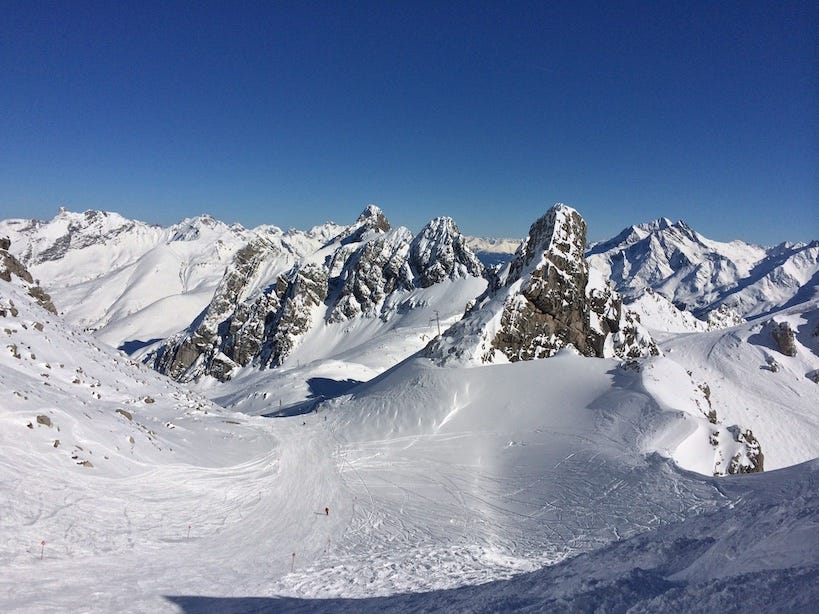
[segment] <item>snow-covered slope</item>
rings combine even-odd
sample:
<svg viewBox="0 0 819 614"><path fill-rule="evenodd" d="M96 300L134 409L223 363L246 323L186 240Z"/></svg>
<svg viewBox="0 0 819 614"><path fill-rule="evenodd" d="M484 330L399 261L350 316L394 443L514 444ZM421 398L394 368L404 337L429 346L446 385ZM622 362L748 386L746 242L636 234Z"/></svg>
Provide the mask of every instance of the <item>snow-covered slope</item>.
<svg viewBox="0 0 819 614"><path fill-rule="evenodd" d="M749 446L733 440L733 425L716 405L717 423L709 421L706 395L696 379L684 379L675 355L696 356L675 347L670 355L626 367L613 360L584 358L566 350L549 359L466 369L437 367L425 358L411 358L375 379L315 407L318 412L273 420L221 411L193 393L105 347L35 304L21 286L0 281L0 333L5 339L0 357L0 485L7 496L0 500L0 606L5 611L137 611L299 609L512 609L525 606L584 608L583 603L659 605L715 603L711 588L743 595L743 608L808 604L816 595L817 542L815 464L792 467L784 473L718 479L710 476L720 458L748 461ZM802 315L792 314L800 353L804 345ZM343 370L325 377L321 385L344 384ZM275 411L277 389L270 385L266 404ZM417 292L439 292L457 285L434 284ZM791 384L783 379L770 379L770 391ZM668 460L707 474L689 473Z"/></svg>
<svg viewBox="0 0 819 614"><path fill-rule="evenodd" d="M651 333L656 339L675 334L683 333L702 332L709 330L708 324L694 316L689 312L678 308L665 297L649 288L645 288L635 299L628 303L628 308L638 314L640 321Z"/></svg>
<svg viewBox="0 0 819 614"><path fill-rule="evenodd" d="M723 419L749 427L763 445L766 469L780 468L819 457L819 339L819 301L812 301L739 326L700 334L678 336L661 344L666 356L709 387L710 402ZM793 332L793 356L783 352L774 335L783 325Z"/></svg>
<svg viewBox="0 0 819 614"><path fill-rule="evenodd" d="M819 593L819 567L817 557L819 522L816 511L819 506L819 464L815 461L805 465L749 478L720 481L719 488L725 494L726 504L719 509L656 528L542 569L477 585L381 597L343 598L316 598L302 592L292 597L219 597L184 594L169 599L187 611L258 611L301 612L325 609L341 612L466 611L621 612L737 612L749 610L764 612L813 612Z"/></svg>
<svg viewBox="0 0 819 614"><path fill-rule="evenodd" d="M763 248L738 241L724 243L705 238L681 221L674 223L663 217L653 222L627 228L611 240L593 245L587 253L590 264L612 280L626 301L634 300L644 288L651 288L681 308L703 315L723 305L733 308L746 318L768 313L810 298L819 286L819 241L803 244L784 244L771 248Z"/></svg>

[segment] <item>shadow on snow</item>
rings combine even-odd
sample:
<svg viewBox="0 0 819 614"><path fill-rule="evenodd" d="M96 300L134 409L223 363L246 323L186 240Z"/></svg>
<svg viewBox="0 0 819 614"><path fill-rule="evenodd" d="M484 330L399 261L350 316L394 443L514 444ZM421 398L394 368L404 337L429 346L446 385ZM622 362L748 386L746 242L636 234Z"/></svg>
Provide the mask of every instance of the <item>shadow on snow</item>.
<svg viewBox="0 0 819 614"><path fill-rule="evenodd" d="M340 380L318 377L314 377L307 380L310 393L308 399L283 407L269 413L263 414L263 417L277 418L282 417L290 417L308 414L316 411L319 404L324 401L346 394L362 382L352 379Z"/></svg>

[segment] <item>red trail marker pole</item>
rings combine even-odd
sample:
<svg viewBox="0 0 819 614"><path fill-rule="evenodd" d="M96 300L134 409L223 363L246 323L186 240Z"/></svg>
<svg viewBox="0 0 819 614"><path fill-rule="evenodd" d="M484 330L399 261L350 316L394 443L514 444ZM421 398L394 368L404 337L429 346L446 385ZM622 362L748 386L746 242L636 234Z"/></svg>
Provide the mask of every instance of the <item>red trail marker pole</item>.
<svg viewBox="0 0 819 614"><path fill-rule="evenodd" d="M187 530L187 538L185 539L189 539L190 535L191 525L188 525Z"/></svg>
<svg viewBox="0 0 819 614"><path fill-rule="evenodd" d="M291 556L291 573L293 573L294 569L294 565L296 553L294 551Z"/></svg>
<svg viewBox="0 0 819 614"><path fill-rule="evenodd" d="M46 542L47 541L43 540L41 542L41 560L43 559L44 549Z"/></svg>

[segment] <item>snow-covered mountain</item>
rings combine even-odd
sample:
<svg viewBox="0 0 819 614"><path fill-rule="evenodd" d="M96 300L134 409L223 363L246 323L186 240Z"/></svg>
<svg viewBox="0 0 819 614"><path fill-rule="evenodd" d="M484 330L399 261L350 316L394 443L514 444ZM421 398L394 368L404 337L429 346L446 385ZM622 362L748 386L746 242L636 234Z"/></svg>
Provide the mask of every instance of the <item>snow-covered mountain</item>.
<svg viewBox="0 0 819 614"><path fill-rule="evenodd" d="M467 244L479 260L488 268L506 264L513 258L518 249L525 239L494 238L476 237L467 237Z"/></svg>
<svg viewBox="0 0 819 614"><path fill-rule="evenodd" d="M637 356L657 353L656 346L637 320L622 312L620 298L595 271L591 271L584 255L586 223L574 209L558 203L532 224L528 237L507 267L493 280L485 293L477 298L464 318L428 347L426 353L440 361L467 364L529 360L551 356L562 348L570 345L585 356Z"/></svg>
<svg viewBox="0 0 819 614"><path fill-rule="evenodd" d="M452 610L715 610L808 610L819 598L819 541L816 480L819 451L819 302L814 298L731 328L657 337L658 352L607 353L626 321L617 295L582 257L584 222L575 210L558 205L536 222L514 261L487 286L451 220L435 219L417 235L389 227L381 211L369 207L354 225L320 233L319 248L287 267L261 232L238 247L207 306L183 338L215 330L217 348L243 348L254 355L249 368L235 368L229 381L201 377L196 389L239 412L230 412L96 340L37 303L45 304L23 262L9 253L0 277L0 487L7 496L0 499L0 606L5 611L65 611ZM431 360L416 351L438 334L434 308L451 344L466 301L487 291L463 321L508 317L502 353L512 364ZM301 321L304 325L277 369L254 369L267 343L279 349ZM677 316L680 329L697 327L646 292L659 324ZM277 302L258 323L264 336L258 353L252 347L254 315Z"/></svg>
<svg viewBox="0 0 819 614"><path fill-rule="evenodd" d="M412 310L425 307L428 327L430 315L444 313L446 317L463 312L466 301L484 288L483 267L469 249L453 220L449 218L435 218L415 236L405 227L392 228L381 210L370 204L355 223L285 271L276 260L277 251L263 240L251 243L240 250L226 272L206 310L186 331L173 337L148 357L156 369L176 379L195 380L206 374L224 381L236 375L237 370L250 366L256 369L282 366L298 346L308 342L308 336L322 336L327 329L346 330L360 320L378 321L383 329L396 326ZM440 284L465 288L467 297L453 303L452 298L465 296L463 291L437 293L426 290ZM445 298L446 302L429 304L434 296ZM424 344L419 341L412 353ZM329 351L323 358L333 358Z"/></svg>
<svg viewBox="0 0 819 614"><path fill-rule="evenodd" d="M164 228L126 219L115 213L92 211L73 213L62 209L51 221L13 219L0 222L0 235L11 238L12 251L53 297L65 317L79 326L95 332L97 337L110 345L132 351L148 342L165 338L186 326L207 306L226 268L238 250L254 239L265 241L275 248L282 269L290 266L305 253L309 253L341 227L329 224L306 231L283 231L271 225L247 230L238 225L229 226L206 215L184 220L172 226Z"/></svg>
<svg viewBox="0 0 819 614"><path fill-rule="evenodd" d="M612 280L626 302L633 300L646 288L651 288L677 306L701 317L720 307L730 308L746 319L766 314L811 298L819 285L819 241L803 244L782 244L772 248L764 248L738 241L723 243L705 238L681 221L673 223L665 217L650 223L628 227L613 239L593 245L586 253L590 264Z"/></svg>

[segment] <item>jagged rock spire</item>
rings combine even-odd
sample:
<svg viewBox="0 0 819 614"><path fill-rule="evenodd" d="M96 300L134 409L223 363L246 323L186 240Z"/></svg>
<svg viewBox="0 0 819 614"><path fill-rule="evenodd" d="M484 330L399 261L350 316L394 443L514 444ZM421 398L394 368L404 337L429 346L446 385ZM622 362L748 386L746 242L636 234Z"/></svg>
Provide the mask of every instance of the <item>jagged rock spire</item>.
<svg viewBox="0 0 819 614"><path fill-rule="evenodd" d="M623 318L620 299L598 275L592 277L585 257L586 223L577 211L559 202L532 224L527 238L510 264L508 272L481 297L465 318L427 348L427 354L444 362L490 362L501 359L515 361L547 357L570 345L583 355L594 356L657 353L656 347L636 321ZM635 334L623 334L630 329Z"/></svg>

